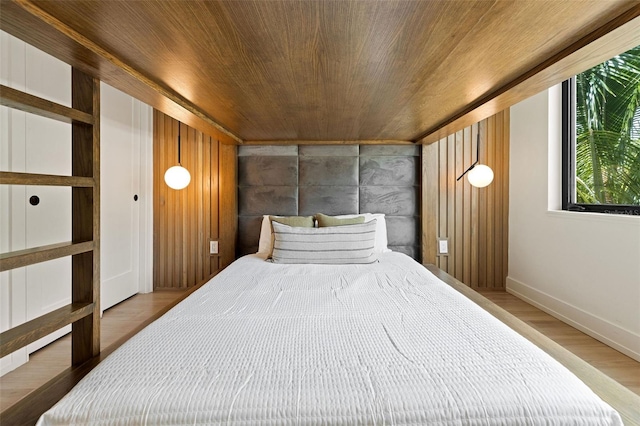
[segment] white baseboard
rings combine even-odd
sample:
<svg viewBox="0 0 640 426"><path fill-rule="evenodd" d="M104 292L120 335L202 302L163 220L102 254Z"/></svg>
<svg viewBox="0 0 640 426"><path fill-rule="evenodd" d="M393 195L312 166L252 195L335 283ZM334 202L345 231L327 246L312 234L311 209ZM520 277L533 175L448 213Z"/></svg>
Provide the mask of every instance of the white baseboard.
<svg viewBox="0 0 640 426"><path fill-rule="evenodd" d="M506 282L506 291L590 336L640 362L640 335L634 333L608 321L529 286L508 276Z"/></svg>
<svg viewBox="0 0 640 426"><path fill-rule="evenodd" d="M0 376L4 376L6 374L27 363L29 359L29 356L26 348L24 347L0 359Z"/></svg>

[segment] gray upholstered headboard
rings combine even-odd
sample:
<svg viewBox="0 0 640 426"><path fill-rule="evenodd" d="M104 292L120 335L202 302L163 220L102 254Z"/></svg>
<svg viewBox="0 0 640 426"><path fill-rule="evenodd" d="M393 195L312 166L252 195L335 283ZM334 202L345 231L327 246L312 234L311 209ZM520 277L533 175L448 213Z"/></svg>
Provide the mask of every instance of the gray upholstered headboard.
<svg viewBox="0 0 640 426"><path fill-rule="evenodd" d="M238 152L238 256L257 251L261 223L263 214L282 215L312 215L320 212L331 215L358 213L385 213L388 233L389 248L408 254L417 259L421 257L420 246L420 150L418 146L400 145L302 145L298 146L240 146Z"/></svg>

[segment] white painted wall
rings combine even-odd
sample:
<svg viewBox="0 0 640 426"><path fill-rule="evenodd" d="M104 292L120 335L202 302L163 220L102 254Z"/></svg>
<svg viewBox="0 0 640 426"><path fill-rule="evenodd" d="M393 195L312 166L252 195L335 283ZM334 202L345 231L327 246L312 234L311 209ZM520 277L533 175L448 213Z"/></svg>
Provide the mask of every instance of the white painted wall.
<svg viewBox="0 0 640 426"><path fill-rule="evenodd" d="M557 86L511 107L511 122L509 248L509 271L506 290L603 342L640 361L640 217L561 211L561 116L560 111L561 89Z"/></svg>

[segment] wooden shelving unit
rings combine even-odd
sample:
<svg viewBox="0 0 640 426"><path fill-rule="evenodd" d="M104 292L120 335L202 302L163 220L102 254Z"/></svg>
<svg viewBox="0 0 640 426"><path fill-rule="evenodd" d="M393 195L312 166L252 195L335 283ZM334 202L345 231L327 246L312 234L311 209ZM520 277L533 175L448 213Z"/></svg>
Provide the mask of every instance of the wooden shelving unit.
<svg viewBox="0 0 640 426"><path fill-rule="evenodd" d="M72 108L67 107L20 91L4 85L0 85L0 91L1 95L0 104L6 106L60 121L70 123L77 122L92 125L94 124L94 118L92 114Z"/></svg>
<svg viewBox="0 0 640 426"><path fill-rule="evenodd" d="M31 185L54 186L88 187L93 189L94 185L94 179L89 177L67 176L36 174L13 172L0 172L0 183L10 185Z"/></svg>
<svg viewBox="0 0 640 426"><path fill-rule="evenodd" d="M92 314L94 306L92 303L73 303L55 310L49 313L15 327L3 333L2 346L0 350L0 357L6 356L12 352L38 340L39 339L67 325Z"/></svg>
<svg viewBox="0 0 640 426"><path fill-rule="evenodd" d="M5 356L67 325L72 323L72 365L77 366L100 354L100 271L99 267L100 191L99 147L100 143L100 81L74 68L72 72L72 108L67 107L5 86L0 86L0 104L13 108L72 124L72 176L64 176L9 172L0 172L0 185L40 185L67 186L72 188L72 241L0 254L0 272L68 256L72 256L72 303L6 331L0 334L0 356Z"/></svg>
<svg viewBox="0 0 640 426"><path fill-rule="evenodd" d="M0 254L0 272L13 269L38 263L68 256L92 251L94 247L93 241L77 243L68 242L60 243Z"/></svg>

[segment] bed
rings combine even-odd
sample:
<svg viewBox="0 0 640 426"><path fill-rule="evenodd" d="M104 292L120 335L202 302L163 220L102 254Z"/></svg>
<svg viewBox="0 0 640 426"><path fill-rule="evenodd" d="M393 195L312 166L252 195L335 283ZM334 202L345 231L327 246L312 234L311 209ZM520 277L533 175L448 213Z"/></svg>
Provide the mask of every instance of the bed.
<svg viewBox="0 0 640 426"><path fill-rule="evenodd" d="M622 425L619 414L597 397L586 385L552 358L439 279L410 257L396 252L384 252L375 263L337 265L272 263L262 254L245 255L106 358L65 397L39 419L38 425L63 424L221 424L244 425L309 424L470 425L539 424Z"/></svg>

